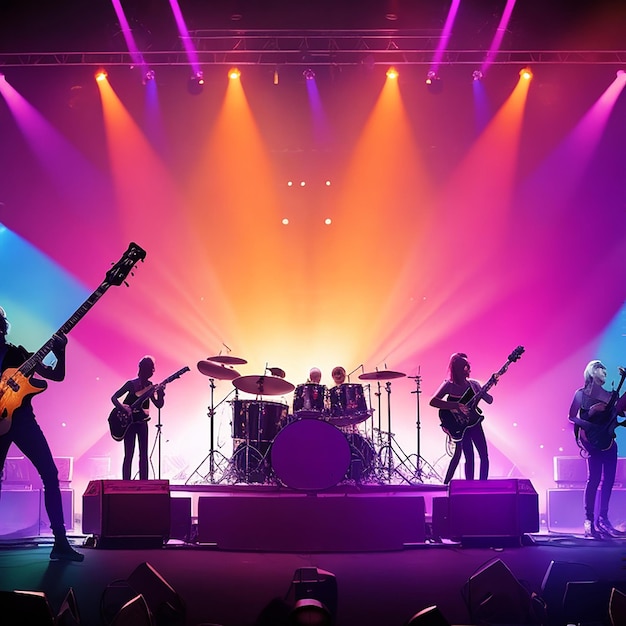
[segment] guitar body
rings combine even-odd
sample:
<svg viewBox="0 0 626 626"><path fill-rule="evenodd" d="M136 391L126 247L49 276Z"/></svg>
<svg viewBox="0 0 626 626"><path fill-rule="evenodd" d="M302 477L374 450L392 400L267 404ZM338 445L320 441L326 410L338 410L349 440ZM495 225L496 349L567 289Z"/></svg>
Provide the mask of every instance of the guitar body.
<svg viewBox="0 0 626 626"><path fill-rule="evenodd" d="M43 392L47 387L47 381L34 378L30 378L21 373L18 368L7 368L0 379L0 436L6 434L11 427L12 417L15 410L20 407L23 402L27 397Z"/></svg>
<svg viewBox="0 0 626 626"><path fill-rule="evenodd" d="M126 412L115 407L109 414L108 421L111 435L114 440L119 441L123 440L130 425L135 422L144 421L148 421L149 418L142 412L134 412L130 417Z"/></svg>
<svg viewBox="0 0 626 626"><path fill-rule="evenodd" d="M589 425L584 428L580 427L578 435L579 442L588 453L599 452L610 448L616 436L615 429L619 426L626 425L626 420L619 422L616 415L614 415L610 412L598 412L593 415L589 421Z"/></svg>
<svg viewBox="0 0 626 626"><path fill-rule="evenodd" d="M475 408L466 415L460 411L455 411L444 409L439 409L439 416L441 428L447 433L452 441L457 442L461 441L467 429L477 425L485 418L480 409ZM462 404L467 404L475 395L471 386L458 401Z"/></svg>

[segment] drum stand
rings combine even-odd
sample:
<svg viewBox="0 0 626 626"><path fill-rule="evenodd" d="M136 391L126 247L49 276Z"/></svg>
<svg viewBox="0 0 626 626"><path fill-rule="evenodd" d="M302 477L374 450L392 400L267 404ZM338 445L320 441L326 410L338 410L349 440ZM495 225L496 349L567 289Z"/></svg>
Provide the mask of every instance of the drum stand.
<svg viewBox="0 0 626 626"><path fill-rule="evenodd" d="M214 404L214 395L215 383L213 378L209 378L210 390L210 406L207 414L210 420L210 452L201 462L184 483L188 484L191 479L195 474L199 474L203 482L213 484L221 481L215 479L216 468L222 469L222 466L226 464L228 460L223 454L214 448L214 427L215 409L217 408ZM209 460L209 470L208 474L203 475L199 473L199 469ZM217 405L225 401L230 393Z"/></svg>
<svg viewBox="0 0 626 626"><path fill-rule="evenodd" d="M160 406L157 411L157 424L154 425L157 429L157 434L151 451L149 457L152 468L153 475L155 475L154 468L152 464L152 457L156 446L157 450L158 466L158 471L155 477L160 480L161 478L161 436L162 432L161 411Z"/></svg>

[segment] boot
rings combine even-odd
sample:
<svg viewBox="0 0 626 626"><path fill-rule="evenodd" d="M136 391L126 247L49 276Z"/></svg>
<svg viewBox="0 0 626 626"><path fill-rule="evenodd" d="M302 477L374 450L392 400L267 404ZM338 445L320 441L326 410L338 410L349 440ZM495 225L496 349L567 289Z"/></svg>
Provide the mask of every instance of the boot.
<svg viewBox="0 0 626 626"><path fill-rule="evenodd" d="M584 534L585 538L601 539L602 537L601 533L597 530L592 520L586 519L584 522Z"/></svg>
<svg viewBox="0 0 626 626"><path fill-rule="evenodd" d="M84 561L84 555L74 550L70 544L64 531L62 532L54 531L55 539L54 544L49 558L53 560L58 560L80 562Z"/></svg>
<svg viewBox="0 0 626 626"><path fill-rule="evenodd" d="M626 537L626 533L625 533L614 528L610 522L607 517L600 516L597 521L597 527L600 532L604 535L615 538Z"/></svg>

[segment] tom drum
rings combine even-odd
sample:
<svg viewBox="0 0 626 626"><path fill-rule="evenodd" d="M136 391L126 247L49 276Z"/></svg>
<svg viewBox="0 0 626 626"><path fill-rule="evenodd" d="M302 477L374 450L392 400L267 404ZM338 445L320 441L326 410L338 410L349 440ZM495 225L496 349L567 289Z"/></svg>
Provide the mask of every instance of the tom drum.
<svg viewBox="0 0 626 626"><path fill-rule="evenodd" d="M245 400L235 400L233 404L233 438L237 439L260 442L260 441L271 442L287 421L288 406L284 404L273 402Z"/></svg>
<svg viewBox="0 0 626 626"><path fill-rule="evenodd" d="M295 389L293 403L293 413L295 417L305 417L319 418L324 414L326 406L326 397L327 391L324 385L312 383L298 385Z"/></svg>
<svg viewBox="0 0 626 626"><path fill-rule="evenodd" d="M367 419L372 413L367 406L363 386L360 384L345 383L338 386L331 388L329 392L330 400L330 413L329 418L332 423L341 426L345 426L359 423Z"/></svg>

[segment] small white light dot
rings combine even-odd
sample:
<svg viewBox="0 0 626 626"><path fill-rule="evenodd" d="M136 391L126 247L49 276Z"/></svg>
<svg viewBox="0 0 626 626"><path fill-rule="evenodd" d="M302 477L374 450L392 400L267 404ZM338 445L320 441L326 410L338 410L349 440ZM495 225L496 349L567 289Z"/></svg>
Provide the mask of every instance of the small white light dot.
<svg viewBox="0 0 626 626"><path fill-rule="evenodd" d="M330 225L332 222L333 221L329 218L326 218L324 221L325 225Z"/></svg>
<svg viewBox="0 0 626 626"><path fill-rule="evenodd" d="M282 220L282 224L284 225L288 225L289 223L289 219L287 218L283 218Z"/></svg>

